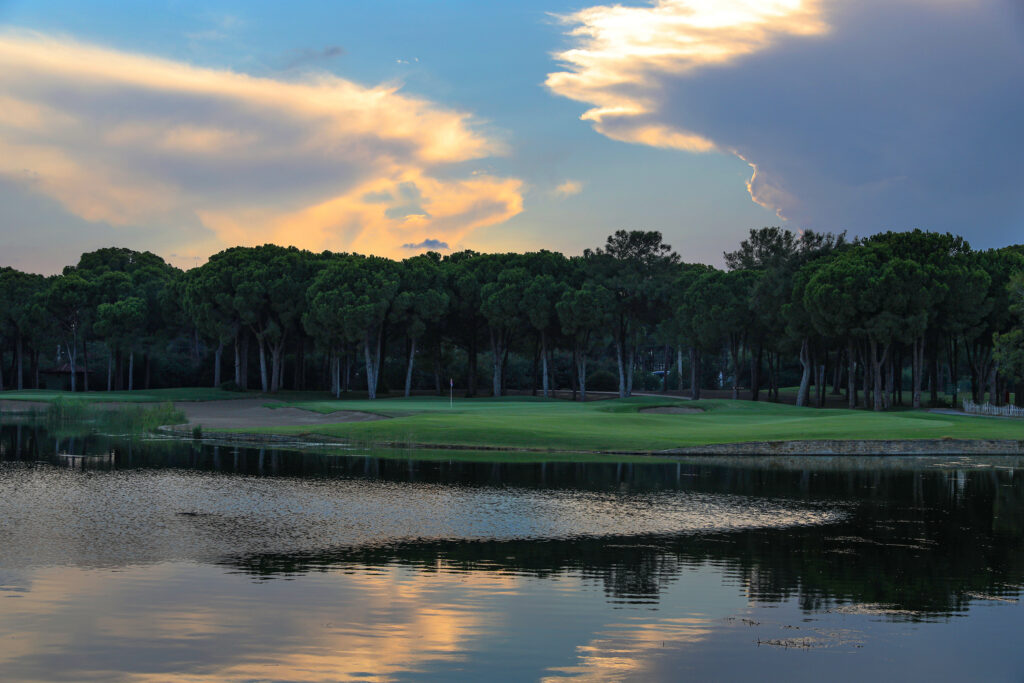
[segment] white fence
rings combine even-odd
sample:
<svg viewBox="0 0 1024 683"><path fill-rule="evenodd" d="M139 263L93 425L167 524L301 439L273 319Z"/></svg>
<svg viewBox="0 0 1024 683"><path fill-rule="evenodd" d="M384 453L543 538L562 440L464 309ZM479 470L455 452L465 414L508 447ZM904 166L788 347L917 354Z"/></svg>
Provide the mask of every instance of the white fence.
<svg viewBox="0 0 1024 683"><path fill-rule="evenodd" d="M1011 405L995 406L989 403L977 404L967 398L963 402L963 410L967 413L983 415L1009 417L1024 417L1024 407L1019 407Z"/></svg>

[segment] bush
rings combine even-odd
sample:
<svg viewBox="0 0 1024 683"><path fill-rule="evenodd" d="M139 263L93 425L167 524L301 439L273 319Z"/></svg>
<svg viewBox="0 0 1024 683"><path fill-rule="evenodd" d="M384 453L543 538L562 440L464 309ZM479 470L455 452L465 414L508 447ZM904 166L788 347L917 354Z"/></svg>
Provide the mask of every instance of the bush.
<svg viewBox="0 0 1024 683"><path fill-rule="evenodd" d="M222 382L219 386L219 388L225 391L234 392L240 392L245 391L233 380L227 380L229 381Z"/></svg>
<svg viewBox="0 0 1024 683"><path fill-rule="evenodd" d="M586 385L588 390L599 391L618 391L618 377L610 372L605 370L600 370L587 377Z"/></svg>
<svg viewBox="0 0 1024 683"><path fill-rule="evenodd" d="M645 373L633 379L635 384L640 384L645 391L658 391L662 390L662 377L659 376L652 373Z"/></svg>

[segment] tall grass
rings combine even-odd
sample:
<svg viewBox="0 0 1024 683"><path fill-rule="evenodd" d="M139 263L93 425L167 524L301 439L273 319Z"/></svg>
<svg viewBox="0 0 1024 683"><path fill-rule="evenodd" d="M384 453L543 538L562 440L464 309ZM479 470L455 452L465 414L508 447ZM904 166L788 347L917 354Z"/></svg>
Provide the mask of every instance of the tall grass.
<svg viewBox="0 0 1024 683"><path fill-rule="evenodd" d="M170 402L153 405L136 405L113 408L97 406L84 401L58 399L49 404L43 416L44 423L51 429L85 424L89 424L100 430L127 433L141 433L154 431L158 426L188 422L186 416Z"/></svg>

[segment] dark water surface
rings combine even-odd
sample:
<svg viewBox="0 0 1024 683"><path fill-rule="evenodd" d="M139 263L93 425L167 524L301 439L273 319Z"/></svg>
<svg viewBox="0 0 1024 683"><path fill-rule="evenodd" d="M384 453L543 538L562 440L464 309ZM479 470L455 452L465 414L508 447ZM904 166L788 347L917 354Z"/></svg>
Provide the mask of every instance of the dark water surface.
<svg viewBox="0 0 1024 683"><path fill-rule="evenodd" d="M860 680L1024 680L1024 460L1019 458L743 458L633 463L492 463L326 454L177 441L58 436L28 425L0 426L0 681L401 680Z"/></svg>

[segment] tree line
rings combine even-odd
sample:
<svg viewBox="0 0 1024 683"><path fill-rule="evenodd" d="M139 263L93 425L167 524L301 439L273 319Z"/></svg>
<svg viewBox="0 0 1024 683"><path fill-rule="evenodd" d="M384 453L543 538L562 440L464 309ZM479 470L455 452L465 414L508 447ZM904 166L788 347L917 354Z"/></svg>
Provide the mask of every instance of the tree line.
<svg viewBox="0 0 1024 683"><path fill-rule="evenodd" d="M962 381L975 401L1003 402L1024 375L1024 246L976 252L961 236L920 231L888 232L850 241L842 234L791 231L772 226L752 231L736 250L724 254L725 269L684 262L656 231L618 231L602 246L571 257L554 252L487 254L465 251L444 255L431 252L402 260L268 245L227 249L185 272L152 253L112 247L83 254L78 263L51 277L0 268L0 389L38 387L54 376L74 391L207 384L233 389L362 391L371 398L390 390L447 392L449 381L467 396L529 390L546 398L557 386L584 401L588 390L610 390L625 398L636 390L727 391L734 398L781 400L780 390L796 385L796 404L825 406L827 393L844 393L849 406L883 410L908 401L915 407L940 403L940 391L950 389L954 401Z"/></svg>

